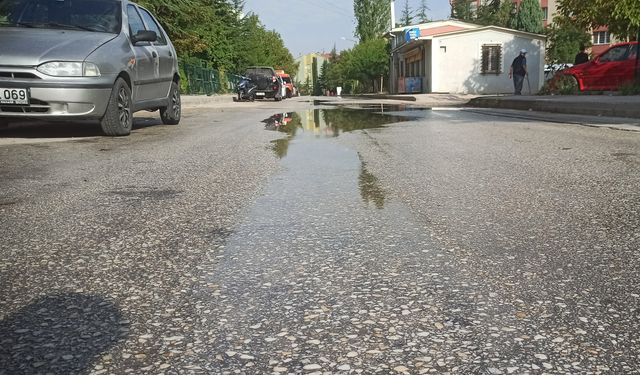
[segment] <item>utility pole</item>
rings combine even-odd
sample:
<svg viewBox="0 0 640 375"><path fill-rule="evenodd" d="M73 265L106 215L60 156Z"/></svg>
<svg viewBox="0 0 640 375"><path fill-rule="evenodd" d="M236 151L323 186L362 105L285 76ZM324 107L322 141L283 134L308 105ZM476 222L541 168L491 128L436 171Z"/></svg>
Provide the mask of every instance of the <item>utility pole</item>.
<svg viewBox="0 0 640 375"><path fill-rule="evenodd" d="M390 11L391 17L391 29L392 31L395 27L395 0L390 0L390 7L391 13Z"/></svg>

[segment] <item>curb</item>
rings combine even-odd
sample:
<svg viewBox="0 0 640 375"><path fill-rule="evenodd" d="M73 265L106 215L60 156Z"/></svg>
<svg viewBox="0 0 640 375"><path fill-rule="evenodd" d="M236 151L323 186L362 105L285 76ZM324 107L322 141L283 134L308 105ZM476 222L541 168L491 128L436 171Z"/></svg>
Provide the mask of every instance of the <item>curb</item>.
<svg viewBox="0 0 640 375"><path fill-rule="evenodd" d="M182 104L186 106L193 106L204 105L212 103L232 102L236 94L221 94L219 95L213 95L209 96L203 95L182 95L181 98Z"/></svg>
<svg viewBox="0 0 640 375"><path fill-rule="evenodd" d="M372 99L386 99L390 100L411 101L415 101L417 100L415 96L405 95L397 95L377 94L372 94L368 95L342 95L343 98L349 98Z"/></svg>
<svg viewBox="0 0 640 375"><path fill-rule="evenodd" d="M480 108L490 108L511 109L527 111L536 111L567 114L597 116L635 118L640 120L640 108L636 105L628 102L610 103L581 102L571 101L553 101L541 99L537 99L530 100L490 97L488 98L476 98L469 101L466 106Z"/></svg>

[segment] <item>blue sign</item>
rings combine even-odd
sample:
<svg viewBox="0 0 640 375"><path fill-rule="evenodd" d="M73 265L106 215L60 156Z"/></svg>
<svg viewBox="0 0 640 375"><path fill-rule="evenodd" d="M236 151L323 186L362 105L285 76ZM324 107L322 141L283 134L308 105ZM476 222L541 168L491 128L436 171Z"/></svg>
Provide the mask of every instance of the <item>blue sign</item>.
<svg viewBox="0 0 640 375"><path fill-rule="evenodd" d="M418 28L412 28L405 31L405 42L410 42L411 40L415 40L419 39L420 35L420 29Z"/></svg>

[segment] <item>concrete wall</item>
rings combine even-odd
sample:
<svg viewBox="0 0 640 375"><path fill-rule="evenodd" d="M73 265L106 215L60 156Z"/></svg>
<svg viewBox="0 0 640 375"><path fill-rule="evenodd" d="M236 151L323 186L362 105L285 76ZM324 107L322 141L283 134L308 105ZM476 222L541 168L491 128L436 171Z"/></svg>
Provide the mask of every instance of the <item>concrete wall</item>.
<svg viewBox="0 0 640 375"><path fill-rule="evenodd" d="M528 51L527 58L531 88L531 93L537 93L543 84L544 74L545 45L544 41L497 30L484 30L476 32L438 37L433 39L432 62L433 66L432 75L432 92L438 92L484 94L513 93L513 82L508 77L509 68L514 58L518 56L519 50L524 48ZM501 74L481 74L482 44L500 44L502 48ZM525 80L523 94L530 92Z"/></svg>

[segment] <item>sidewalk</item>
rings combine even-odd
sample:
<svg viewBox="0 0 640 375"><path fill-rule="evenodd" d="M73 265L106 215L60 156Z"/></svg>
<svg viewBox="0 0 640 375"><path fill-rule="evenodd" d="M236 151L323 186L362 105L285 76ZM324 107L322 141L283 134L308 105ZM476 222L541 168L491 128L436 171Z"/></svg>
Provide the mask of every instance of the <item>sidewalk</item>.
<svg viewBox="0 0 640 375"><path fill-rule="evenodd" d="M226 103L232 103L235 96L235 94L215 94L210 96L204 95L182 95L181 98L182 104L185 108L200 107L207 107L213 104Z"/></svg>
<svg viewBox="0 0 640 375"><path fill-rule="evenodd" d="M640 119L640 96L600 95L580 95L530 96L516 96L510 95L490 96L455 94L367 94L369 95L345 96L353 99L358 98L396 100L409 101L416 105L435 106L462 106L480 108L492 108L533 111L580 115L610 117L618 117Z"/></svg>
<svg viewBox="0 0 640 375"><path fill-rule="evenodd" d="M620 117L640 119L640 96L594 95L579 95L567 96L558 95L554 96L482 96L470 100L467 105L469 107L509 109L533 111L595 116Z"/></svg>

